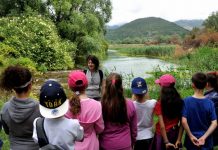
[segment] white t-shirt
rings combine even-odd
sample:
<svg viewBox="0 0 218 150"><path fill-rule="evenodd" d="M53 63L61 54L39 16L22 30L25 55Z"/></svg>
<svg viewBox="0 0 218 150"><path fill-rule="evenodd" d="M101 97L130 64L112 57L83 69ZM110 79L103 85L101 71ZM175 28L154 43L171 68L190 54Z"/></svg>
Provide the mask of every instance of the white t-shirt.
<svg viewBox="0 0 218 150"><path fill-rule="evenodd" d="M74 150L74 143L75 141L79 141L83 139L84 132L82 126L80 126L79 121L76 119L68 119L64 117L59 117L61 118L51 119L45 118L44 123L44 129L47 137L50 144L56 145L62 149L65 150ZM37 117L34 121L33 125L34 127L33 136L32 136L35 142L38 143L38 139L36 129L36 120L38 119Z"/></svg>
<svg viewBox="0 0 218 150"><path fill-rule="evenodd" d="M157 101L153 99L151 100L146 100L145 102L141 103L134 101L134 105L136 109L137 117L137 135L136 140L150 139L151 138L155 135L154 134L152 131L153 127L153 112L155 105Z"/></svg>

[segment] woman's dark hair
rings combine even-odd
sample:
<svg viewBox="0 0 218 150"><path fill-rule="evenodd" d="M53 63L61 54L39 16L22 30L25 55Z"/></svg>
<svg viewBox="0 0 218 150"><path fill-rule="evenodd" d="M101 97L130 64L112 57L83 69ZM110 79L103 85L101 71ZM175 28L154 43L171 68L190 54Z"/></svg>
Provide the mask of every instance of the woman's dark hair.
<svg viewBox="0 0 218 150"><path fill-rule="evenodd" d="M210 86L211 87L217 92L218 92L218 76L217 72L210 72L206 74L207 78L207 82Z"/></svg>
<svg viewBox="0 0 218 150"><path fill-rule="evenodd" d="M207 78L205 74L201 72L197 72L199 73L195 73L192 77L192 82L195 86L197 89L203 90L206 86L207 82Z"/></svg>
<svg viewBox="0 0 218 150"><path fill-rule="evenodd" d="M102 98L101 103L102 103L102 107L103 117L105 121L108 121L114 123L120 124L124 124L128 121L127 114L127 110L126 101L123 94L122 79L120 75L116 73L111 73L106 79L105 87Z"/></svg>
<svg viewBox="0 0 218 150"><path fill-rule="evenodd" d="M90 59L94 65L95 63L95 70L98 70L99 66L99 59L95 56L93 55L89 55L87 58L87 63Z"/></svg>
<svg viewBox="0 0 218 150"><path fill-rule="evenodd" d="M9 66L3 71L1 75L0 86L3 89L8 91L12 91L14 89L16 93L20 93L27 92L29 88L29 86L32 82L32 75L30 71L26 68L19 66Z"/></svg>
<svg viewBox="0 0 218 150"><path fill-rule="evenodd" d="M181 113L183 106L183 101L180 95L177 91L175 87L174 86L175 83L173 83L168 87L162 87L161 90L160 98L161 102L161 107L163 115L170 119L175 119L173 118L181 117Z"/></svg>

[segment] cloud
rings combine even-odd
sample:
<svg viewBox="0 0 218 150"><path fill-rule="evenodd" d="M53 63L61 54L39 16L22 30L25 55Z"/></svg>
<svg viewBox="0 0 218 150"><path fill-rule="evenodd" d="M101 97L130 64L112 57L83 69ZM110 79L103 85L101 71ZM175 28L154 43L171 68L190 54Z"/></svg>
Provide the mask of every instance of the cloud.
<svg viewBox="0 0 218 150"><path fill-rule="evenodd" d="M113 8L112 13L112 20L107 24L111 25L120 24L126 23L139 18L152 17L158 17L171 21L175 21L181 19L205 19L213 12L218 11L218 1L216 0L112 0L112 4Z"/></svg>

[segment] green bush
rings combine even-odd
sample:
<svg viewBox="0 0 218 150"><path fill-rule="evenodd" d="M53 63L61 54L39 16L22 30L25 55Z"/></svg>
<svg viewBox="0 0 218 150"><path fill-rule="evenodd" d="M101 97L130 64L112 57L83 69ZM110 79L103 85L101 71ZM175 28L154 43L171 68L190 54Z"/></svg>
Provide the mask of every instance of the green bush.
<svg viewBox="0 0 218 150"><path fill-rule="evenodd" d="M9 58L5 63L5 67L6 67L10 65L19 65L27 68L32 72L36 72L36 64L31 60L28 58L20 57L18 58Z"/></svg>
<svg viewBox="0 0 218 150"><path fill-rule="evenodd" d="M191 53L181 58L179 62L182 65L188 70L192 72L196 72L203 71L203 72L208 71L218 70L217 57L218 59L218 48L204 47L202 47L197 49Z"/></svg>
<svg viewBox="0 0 218 150"><path fill-rule="evenodd" d="M6 17L0 19L0 34L4 39L0 46L0 51L5 50L1 53L10 57L11 54L14 58L18 56L30 58L35 63L37 68L41 68L42 65L48 70L53 70L68 69L73 68L74 64L73 60L75 56L76 46L72 42L60 40L62 39L59 36L55 26L52 21L39 16L35 16L31 17L27 16L20 17Z"/></svg>

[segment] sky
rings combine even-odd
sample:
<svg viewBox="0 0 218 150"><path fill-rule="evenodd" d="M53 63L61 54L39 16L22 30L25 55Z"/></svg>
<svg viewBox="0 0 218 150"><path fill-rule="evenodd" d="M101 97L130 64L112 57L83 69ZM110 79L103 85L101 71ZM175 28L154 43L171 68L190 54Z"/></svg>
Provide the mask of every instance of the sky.
<svg viewBox="0 0 218 150"><path fill-rule="evenodd" d="M172 22L177 20L184 19L190 20L193 19L205 19L214 12L218 11L218 0L111 0L112 4L112 18L108 24L109 25L118 25L130 22L134 20L139 18L152 17L159 17Z"/></svg>

